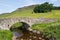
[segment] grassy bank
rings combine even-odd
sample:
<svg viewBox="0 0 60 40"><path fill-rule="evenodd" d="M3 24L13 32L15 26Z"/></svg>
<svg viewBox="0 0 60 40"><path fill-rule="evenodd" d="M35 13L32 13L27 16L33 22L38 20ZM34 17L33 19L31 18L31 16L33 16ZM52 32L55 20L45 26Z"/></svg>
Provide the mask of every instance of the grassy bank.
<svg viewBox="0 0 60 40"><path fill-rule="evenodd" d="M47 23L37 24L32 25L32 29L34 30L38 30L42 31L44 35L46 35L49 39L51 36L56 38L56 40L60 40L60 21L56 21L58 22Z"/></svg>
<svg viewBox="0 0 60 40"><path fill-rule="evenodd" d="M0 30L0 40L12 40L12 35L11 31L7 30Z"/></svg>
<svg viewBox="0 0 60 40"><path fill-rule="evenodd" d="M53 26L47 27L47 28L43 30L44 35L45 35L49 38L53 37L54 38L57 40L60 40L60 25L56 25L58 26Z"/></svg>

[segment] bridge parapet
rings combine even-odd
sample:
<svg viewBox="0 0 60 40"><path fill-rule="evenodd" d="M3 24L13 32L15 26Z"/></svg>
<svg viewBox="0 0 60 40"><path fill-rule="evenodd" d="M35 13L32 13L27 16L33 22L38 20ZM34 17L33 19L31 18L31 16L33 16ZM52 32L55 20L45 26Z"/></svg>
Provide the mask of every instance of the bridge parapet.
<svg viewBox="0 0 60 40"><path fill-rule="evenodd" d="M58 20L56 19L49 18L51 19L47 18L28 18L22 17L24 18L12 18L2 19L1 17L0 22L0 29L9 30L11 26L15 23L20 22L24 22L30 25L30 28L33 24L38 23L43 23L54 22Z"/></svg>

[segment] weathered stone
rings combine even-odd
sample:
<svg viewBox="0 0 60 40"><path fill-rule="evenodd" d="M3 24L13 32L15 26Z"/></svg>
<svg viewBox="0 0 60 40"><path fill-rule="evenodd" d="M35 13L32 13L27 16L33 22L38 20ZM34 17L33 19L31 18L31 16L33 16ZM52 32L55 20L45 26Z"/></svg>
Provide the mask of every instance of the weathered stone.
<svg viewBox="0 0 60 40"><path fill-rule="evenodd" d="M45 23L54 22L58 20L56 18L52 19L54 18L29 18L25 17L27 18L23 17L19 17L21 18L3 18L5 19L0 18L0 28L5 30L9 30L13 24L17 23L18 22L23 22L29 24L30 28L33 24L38 23Z"/></svg>

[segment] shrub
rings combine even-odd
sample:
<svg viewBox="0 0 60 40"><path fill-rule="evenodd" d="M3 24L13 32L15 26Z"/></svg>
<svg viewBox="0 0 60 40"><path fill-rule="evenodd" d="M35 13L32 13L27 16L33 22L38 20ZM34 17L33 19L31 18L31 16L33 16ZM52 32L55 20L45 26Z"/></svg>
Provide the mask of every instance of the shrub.
<svg viewBox="0 0 60 40"><path fill-rule="evenodd" d="M40 5L38 5L32 10L36 13L40 13L49 12L53 9L53 4L50 4L47 2L44 3Z"/></svg>

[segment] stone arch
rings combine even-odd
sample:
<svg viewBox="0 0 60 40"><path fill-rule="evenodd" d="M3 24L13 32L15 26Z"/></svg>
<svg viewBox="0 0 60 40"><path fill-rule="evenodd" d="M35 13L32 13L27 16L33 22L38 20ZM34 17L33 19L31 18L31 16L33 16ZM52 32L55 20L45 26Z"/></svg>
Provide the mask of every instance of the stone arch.
<svg viewBox="0 0 60 40"><path fill-rule="evenodd" d="M23 30L29 30L27 29L31 26L27 23L25 22L19 22L23 24L19 27L18 28L18 29ZM11 30L13 23L10 28L10 30ZM17 22L13 24L19 23Z"/></svg>

